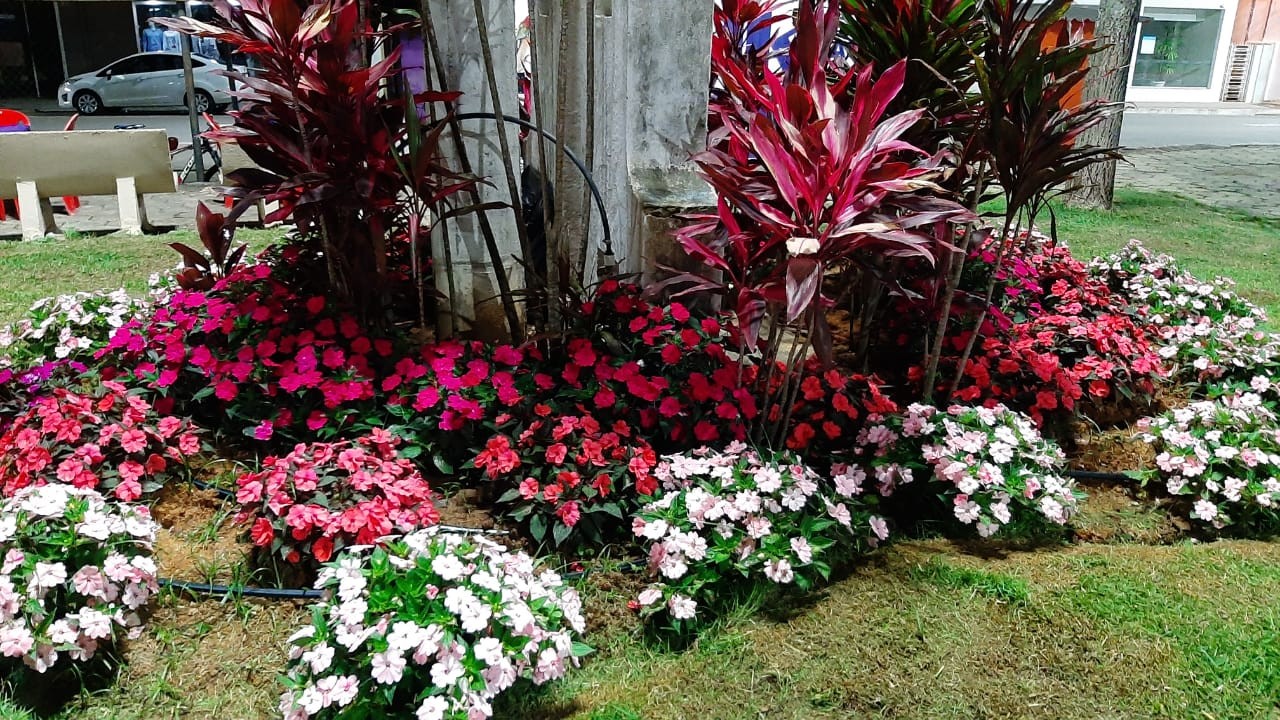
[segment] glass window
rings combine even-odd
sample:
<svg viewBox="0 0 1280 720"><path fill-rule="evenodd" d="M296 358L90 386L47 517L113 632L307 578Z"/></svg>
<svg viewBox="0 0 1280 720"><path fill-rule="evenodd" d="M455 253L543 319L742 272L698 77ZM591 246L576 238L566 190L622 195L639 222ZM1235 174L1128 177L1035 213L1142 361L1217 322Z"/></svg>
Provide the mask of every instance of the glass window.
<svg viewBox="0 0 1280 720"><path fill-rule="evenodd" d="M1223 10L1195 9L1180 9L1149 7L1144 10L1137 38L1137 52L1132 85L1142 87L1208 88L1211 84L1214 60L1223 19Z"/></svg>
<svg viewBox="0 0 1280 720"><path fill-rule="evenodd" d="M118 75L135 74L149 71L146 61L146 56L133 56L116 62L107 68L112 75Z"/></svg>
<svg viewBox="0 0 1280 720"><path fill-rule="evenodd" d="M153 64L152 71L173 71L182 69L182 61L181 57L170 55L157 55L149 57Z"/></svg>

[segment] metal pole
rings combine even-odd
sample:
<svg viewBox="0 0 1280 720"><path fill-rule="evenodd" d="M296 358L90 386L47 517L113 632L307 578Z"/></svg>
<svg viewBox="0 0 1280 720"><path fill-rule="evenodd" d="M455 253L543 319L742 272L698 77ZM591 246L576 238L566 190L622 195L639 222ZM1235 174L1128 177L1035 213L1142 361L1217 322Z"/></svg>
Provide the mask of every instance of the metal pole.
<svg viewBox="0 0 1280 720"><path fill-rule="evenodd" d="M238 97L234 94L237 88L235 79L231 77L227 77L228 87L231 94L231 106L232 110L239 111L239 102ZM234 72L234 67L230 54L228 52L225 69L229 72Z"/></svg>
<svg viewBox="0 0 1280 720"><path fill-rule="evenodd" d="M63 81L70 77L68 66L63 29L60 12L60 3L56 2L54 4L55 17L63 74Z"/></svg>
<svg viewBox="0 0 1280 720"><path fill-rule="evenodd" d="M28 9L26 0L23 0L22 5L23 11L24 23L26 30L26 41L25 45L31 65L33 84L34 82L34 90L37 97L41 96L39 73L35 57L35 53L32 47L31 32Z"/></svg>
<svg viewBox="0 0 1280 720"><path fill-rule="evenodd" d="M199 126L199 115L196 109L196 100L193 69L191 57L191 41L189 35L182 33L180 37L189 123L190 127L194 167L198 182L203 182L205 178L205 173Z"/></svg>

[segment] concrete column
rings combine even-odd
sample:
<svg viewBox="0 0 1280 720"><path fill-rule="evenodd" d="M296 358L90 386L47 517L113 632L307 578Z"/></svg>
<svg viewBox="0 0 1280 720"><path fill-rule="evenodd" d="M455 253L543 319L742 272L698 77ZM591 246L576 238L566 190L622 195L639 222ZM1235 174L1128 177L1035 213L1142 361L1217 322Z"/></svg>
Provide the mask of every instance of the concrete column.
<svg viewBox="0 0 1280 720"><path fill-rule="evenodd" d="M706 147L713 0L653 0L645 3L645 12L631 14L628 21L630 44L637 49L630 64L627 151L632 193L634 197L629 269L642 272L649 279L655 275L654 263L679 267L687 263L683 252L673 243L672 234L680 225L679 215L714 208L715 198L709 187L698 177L690 157Z"/></svg>
<svg viewBox="0 0 1280 720"><path fill-rule="evenodd" d="M506 336L506 322L499 297L496 272L506 272L513 290L523 288L523 271L516 259L520 257L520 243L512 211L489 211L488 216L505 267L494 268L475 214L463 216L448 222L448 237L433 237L437 287L446 296L450 287L447 272L452 271L458 304L442 313L442 332L453 331L487 339ZM494 113L484 62L475 10L472 0L427 0L435 26L448 88L463 92L457 111ZM465 149L473 173L489 181L478 188L481 202L511 203L499 143L498 125L493 121L476 120L463 122ZM517 115L517 96L513 66L515 54L515 28L514 7L511 0L483 0L485 20L494 60L497 89L504 114ZM443 134L442 147L450 167L461 167L449 132ZM519 159L517 128L507 126L507 140L512 159ZM446 269L442 243L449 242L454 265Z"/></svg>

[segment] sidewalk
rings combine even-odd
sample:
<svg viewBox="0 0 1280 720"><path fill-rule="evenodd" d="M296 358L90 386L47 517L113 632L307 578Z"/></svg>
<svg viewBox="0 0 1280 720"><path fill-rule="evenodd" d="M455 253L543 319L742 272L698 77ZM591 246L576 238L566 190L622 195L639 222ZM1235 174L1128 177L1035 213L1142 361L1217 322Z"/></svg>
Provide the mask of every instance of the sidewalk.
<svg viewBox="0 0 1280 720"><path fill-rule="evenodd" d="M1235 102L1197 103L1170 103L1128 102L1125 109L1126 114L1172 114L1195 115L1237 115L1244 116L1267 115L1280 115L1280 104L1254 104Z"/></svg>
<svg viewBox="0 0 1280 720"><path fill-rule="evenodd" d="M41 98L17 97L0 100L0 106L22 112L27 115L38 114L62 114L69 115L74 112L70 109L64 109L60 108L56 99L52 98Z"/></svg>
<svg viewBox="0 0 1280 720"><path fill-rule="evenodd" d="M1152 192L1173 192L1215 207L1233 209L1264 218L1280 219L1280 145L1258 146L1152 148L1125 152L1127 160L1117 166L1116 185Z"/></svg>
<svg viewBox="0 0 1280 720"><path fill-rule="evenodd" d="M147 214L151 223L161 229L175 228L189 229L194 227L197 202L203 201L216 211L223 211L211 184L190 183L179 185L177 193L161 194L150 194L145 196ZM61 199L53 198L55 220L60 231L99 234L116 232L120 226L116 196L81 196L82 205L74 215L64 215ZM0 221L0 239L13 240L21 237L21 222L11 216L6 221ZM248 216L257 217L251 210Z"/></svg>

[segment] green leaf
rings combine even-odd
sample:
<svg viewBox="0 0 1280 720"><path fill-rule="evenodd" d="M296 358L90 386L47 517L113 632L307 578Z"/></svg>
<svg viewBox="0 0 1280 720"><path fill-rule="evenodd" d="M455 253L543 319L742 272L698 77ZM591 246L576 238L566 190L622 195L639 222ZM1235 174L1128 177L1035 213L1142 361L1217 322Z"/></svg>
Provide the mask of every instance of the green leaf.
<svg viewBox="0 0 1280 720"><path fill-rule="evenodd" d="M433 458L433 462L437 469L446 474L452 475L455 471L454 467L440 454L436 454Z"/></svg>
<svg viewBox="0 0 1280 720"><path fill-rule="evenodd" d="M530 533L535 540L542 541L546 534L546 519L541 515L534 515L530 521Z"/></svg>
<svg viewBox="0 0 1280 720"><path fill-rule="evenodd" d="M573 641L571 649L571 656L579 658L584 657L595 652L594 648L579 641Z"/></svg>
<svg viewBox="0 0 1280 720"><path fill-rule="evenodd" d="M572 528L558 521L553 528L553 535L555 543L557 546L562 544L572 532Z"/></svg>

